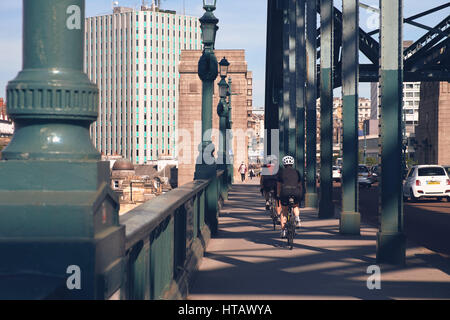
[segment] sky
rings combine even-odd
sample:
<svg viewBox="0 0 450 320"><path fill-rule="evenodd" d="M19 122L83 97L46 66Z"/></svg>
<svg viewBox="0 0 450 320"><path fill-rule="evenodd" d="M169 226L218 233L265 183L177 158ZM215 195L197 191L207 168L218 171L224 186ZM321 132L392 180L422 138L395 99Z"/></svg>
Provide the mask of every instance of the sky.
<svg viewBox="0 0 450 320"><path fill-rule="evenodd" d="M248 68L254 74L254 107L264 107L264 101L266 40L267 0L217 0L217 9L214 13L219 20L219 27L216 44L216 49L245 49ZM21 68L22 62L22 0L0 0L0 38L2 42L2 50L0 50L0 97L5 97L5 93L7 82L13 79ZM202 0L163 0L161 7L183 13L184 9L187 15L200 17L203 13ZM446 0L404 0L404 18L446 3ZM111 13L113 0L86 0L86 16L101 15ZM378 20L376 14L361 8L360 13L360 25L364 30L369 31L378 28ZM450 13L450 7L446 9L416 21L430 26L434 26ZM404 40L416 40L426 32L416 27L405 25L404 30ZM119 5L139 8L142 0L119 0ZM370 98L370 89L368 84L360 84L359 96ZM361 0L361 2L378 8L379 0ZM341 8L342 0L335 0L335 7ZM360 57L361 64L367 62L366 58ZM335 89L335 95L340 96L340 89Z"/></svg>

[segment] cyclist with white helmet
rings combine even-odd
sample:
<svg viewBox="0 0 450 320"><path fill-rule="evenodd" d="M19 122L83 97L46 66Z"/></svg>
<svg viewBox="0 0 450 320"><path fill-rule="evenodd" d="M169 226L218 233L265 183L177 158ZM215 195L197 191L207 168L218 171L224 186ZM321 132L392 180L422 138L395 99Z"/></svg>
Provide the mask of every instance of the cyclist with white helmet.
<svg viewBox="0 0 450 320"><path fill-rule="evenodd" d="M287 215L289 199L290 197L294 198L294 211L296 227L300 227L301 225L299 214L300 214L299 207L300 202L303 194L302 189L302 181L300 173L293 166L295 162L294 158L291 156L285 156L282 160L284 168L280 168L278 173L277 192L278 199L280 200L282 208L281 227L282 229L281 234L282 238L286 237L286 230L284 229L287 219Z"/></svg>

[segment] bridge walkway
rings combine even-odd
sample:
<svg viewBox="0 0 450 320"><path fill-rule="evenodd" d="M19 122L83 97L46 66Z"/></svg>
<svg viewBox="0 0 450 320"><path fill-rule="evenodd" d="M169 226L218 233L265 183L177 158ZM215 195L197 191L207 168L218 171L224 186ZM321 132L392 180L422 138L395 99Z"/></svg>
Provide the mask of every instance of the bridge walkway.
<svg viewBox="0 0 450 320"><path fill-rule="evenodd" d="M409 244L407 252L407 268L385 265L381 266L381 289L368 289L367 282L369 276L368 267L376 264L376 237L377 229L366 225L361 225L361 236L344 236L339 234L339 213L333 219L319 220L315 209L302 208L301 213L303 227L298 230L293 250L289 250L284 239L280 239L279 225L274 232L271 220L264 210L264 201L259 192L258 179L244 184L234 184L228 199L221 210L218 235L210 241L203 259L194 277L194 283L190 289L188 300L216 299L221 300L243 300L314 299L450 299L450 265L442 263L443 258L429 250Z"/></svg>

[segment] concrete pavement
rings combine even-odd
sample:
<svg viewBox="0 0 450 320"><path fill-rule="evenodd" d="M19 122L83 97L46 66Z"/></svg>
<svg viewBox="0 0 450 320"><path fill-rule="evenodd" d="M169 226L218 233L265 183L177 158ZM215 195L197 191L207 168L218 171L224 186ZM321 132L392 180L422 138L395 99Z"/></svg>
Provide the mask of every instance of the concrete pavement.
<svg viewBox="0 0 450 320"><path fill-rule="evenodd" d="M264 201L259 192L258 179L234 186L221 212L218 235L210 241L205 255L195 276L195 280L188 297L189 300L215 299L221 300L298 299L450 299L450 264L448 260L429 250L409 243L407 253L407 265L403 268L387 265L381 265L381 289L368 290L367 281L372 274L368 272L368 267L376 264L376 229L367 225L362 225L361 236L343 236L339 234L339 224L338 213L333 219L319 220L315 209L301 209L303 227L298 230L293 251L286 248L286 240L280 238L279 225L274 232L272 222L264 208Z"/></svg>

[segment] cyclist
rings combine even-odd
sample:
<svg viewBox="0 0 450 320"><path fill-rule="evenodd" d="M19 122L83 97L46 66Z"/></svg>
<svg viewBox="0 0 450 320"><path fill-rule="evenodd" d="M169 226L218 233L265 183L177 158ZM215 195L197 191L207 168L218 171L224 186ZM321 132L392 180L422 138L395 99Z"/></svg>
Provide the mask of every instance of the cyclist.
<svg viewBox="0 0 450 320"><path fill-rule="evenodd" d="M294 198L294 207L293 209L295 217L295 221L296 227L301 227L299 206L302 196L302 181L300 173L295 169L293 167L295 161L292 156L285 156L282 160L284 168L280 168L277 177L277 194L279 201L280 199L282 209L281 224L282 231L281 232L281 237L284 238L286 237L286 233L285 226L287 219L288 205L290 196Z"/></svg>
<svg viewBox="0 0 450 320"><path fill-rule="evenodd" d="M266 202L266 210L269 210L269 201L270 191L273 191L275 196L276 194L277 180L276 159L271 158L267 158L267 159L261 174L260 183L260 190L265 198ZM279 214L278 209L277 212Z"/></svg>

